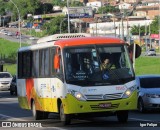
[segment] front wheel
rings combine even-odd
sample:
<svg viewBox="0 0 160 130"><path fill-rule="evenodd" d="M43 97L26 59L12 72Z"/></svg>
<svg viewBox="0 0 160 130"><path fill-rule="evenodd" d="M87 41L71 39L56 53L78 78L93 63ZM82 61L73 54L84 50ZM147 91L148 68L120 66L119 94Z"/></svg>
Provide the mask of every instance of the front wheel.
<svg viewBox="0 0 160 130"><path fill-rule="evenodd" d="M60 119L63 125L67 125L70 124L71 120L71 118L69 114L65 114L64 112L64 108L62 103L61 102L60 109Z"/></svg>
<svg viewBox="0 0 160 130"><path fill-rule="evenodd" d="M128 120L128 111L126 110L127 111L123 110L125 111L118 111L117 114L118 121L121 123L126 123Z"/></svg>

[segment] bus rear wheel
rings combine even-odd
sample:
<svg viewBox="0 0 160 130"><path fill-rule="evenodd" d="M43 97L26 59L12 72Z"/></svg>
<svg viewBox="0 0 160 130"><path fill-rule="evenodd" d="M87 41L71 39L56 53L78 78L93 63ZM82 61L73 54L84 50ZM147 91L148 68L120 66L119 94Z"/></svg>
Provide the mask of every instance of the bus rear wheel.
<svg viewBox="0 0 160 130"><path fill-rule="evenodd" d="M122 111L118 111L117 114L118 121L121 123L126 123L128 120L128 111L126 110Z"/></svg>
<svg viewBox="0 0 160 130"><path fill-rule="evenodd" d="M63 104L61 102L60 109L60 119L63 125L69 125L71 122L71 116L69 114L65 114L64 111Z"/></svg>
<svg viewBox="0 0 160 130"><path fill-rule="evenodd" d="M33 117L35 120L39 120L43 118L42 117L41 115L42 115L40 111L36 110L35 102L33 100L32 105L32 111Z"/></svg>

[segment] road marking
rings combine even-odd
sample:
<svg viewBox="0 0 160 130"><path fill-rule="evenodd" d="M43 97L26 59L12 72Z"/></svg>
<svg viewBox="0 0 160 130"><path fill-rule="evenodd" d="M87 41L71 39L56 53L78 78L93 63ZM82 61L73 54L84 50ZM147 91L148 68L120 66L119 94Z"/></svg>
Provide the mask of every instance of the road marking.
<svg viewBox="0 0 160 130"><path fill-rule="evenodd" d="M160 121L154 121L156 120L152 121L154 120L148 120L135 118L130 118L128 119L139 121L144 121L151 122L155 122L160 123Z"/></svg>
<svg viewBox="0 0 160 130"><path fill-rule="evenodd" d="M20 118L17 118L5 115L1 114L0 115L0 119L3 120L4 119L17 121L27 121Z"/></svg>

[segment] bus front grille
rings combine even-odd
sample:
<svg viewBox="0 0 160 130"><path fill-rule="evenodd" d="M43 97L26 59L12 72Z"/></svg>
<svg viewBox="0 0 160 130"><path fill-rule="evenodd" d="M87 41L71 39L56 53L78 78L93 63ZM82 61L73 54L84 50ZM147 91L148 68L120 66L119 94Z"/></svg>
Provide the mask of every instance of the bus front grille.
<svg viewBox="0 0 160 130"><path fill-rule="evenodd" d="M121 99L119 98L121 98L123 93L117 93L113 94L106 94L102 97L106 100Z"/></svg>
<svg viewBox="0 0 160 130"><path fill-rule="evenodd" d="M120 99L121 98L123 93L116 93L114 94L109 94L101 95L103 94L95 95L85 95L87 101L88 100L93 100L91 101L100 100L111 100Z"/></svg>
<svg viewBox="0 0 160 130"><path fill-rule="evenodd" d="M119 107L119 104L111 104L111 106L107 107L102 107L99 105L90 105L91 109L94 110L99 110L110 109L114 109Z"/></svg>

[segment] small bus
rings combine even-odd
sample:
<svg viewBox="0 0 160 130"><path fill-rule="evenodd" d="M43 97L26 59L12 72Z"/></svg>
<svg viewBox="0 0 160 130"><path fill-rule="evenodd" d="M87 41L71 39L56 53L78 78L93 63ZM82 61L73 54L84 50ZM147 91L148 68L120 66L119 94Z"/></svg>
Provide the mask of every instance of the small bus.
<svg viewBox="0 0 160 130"><path fill-rule="evenodd" d="M129 110L137 110L137 88L135 80L135 75L127 44L122 40L118 38L93 36L83 33L71 34L57 34L41 38L34 45L23 47L18 50L17 75L17 82L18 100L22 109L31 109L35 120L45 119L49 117L49 113L55 113L59 114L61 122L65 125L70 124L72 119L86 116L101 116L116 115L119 122L128 122L128 114ZM111 67L103 71L100 66L106 57L110 60Z"/></svg>

